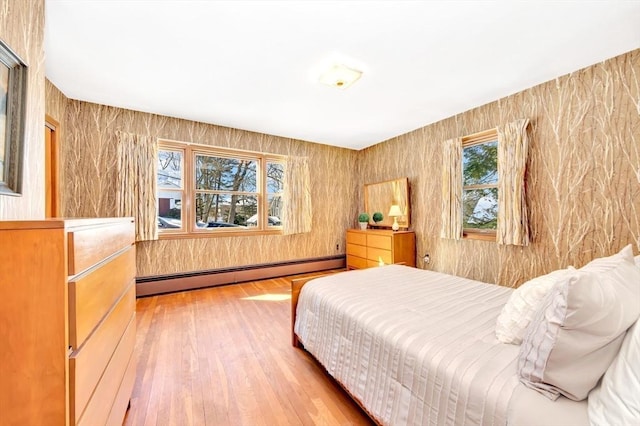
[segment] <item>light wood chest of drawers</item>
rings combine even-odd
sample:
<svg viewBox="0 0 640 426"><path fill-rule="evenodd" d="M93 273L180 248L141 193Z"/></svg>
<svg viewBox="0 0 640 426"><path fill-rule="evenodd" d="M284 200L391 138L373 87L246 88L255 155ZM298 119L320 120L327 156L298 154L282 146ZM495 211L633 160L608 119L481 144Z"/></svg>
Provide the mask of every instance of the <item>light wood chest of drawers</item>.
<svg viewBox="0 0 640 426"><path fill-rule="evenodd" d="M369 230L361 230L351 229L347 230L346 243L346 248L347 258L346 263L348 269L361 269L371 267L379 266L381 262L385 264L401 263L415 267L416 263L415 250L415 233L411 231Z"/></svg>
<svg viewBox="0 0 640 426"><path fill-rule="evenodd" d="M132 218L111 218L107 219L81 219L30 221L0 221L0 315L2 349L0 353L0 423L11 425L122 425L135 380L135 265L134 224Z"/></svg>

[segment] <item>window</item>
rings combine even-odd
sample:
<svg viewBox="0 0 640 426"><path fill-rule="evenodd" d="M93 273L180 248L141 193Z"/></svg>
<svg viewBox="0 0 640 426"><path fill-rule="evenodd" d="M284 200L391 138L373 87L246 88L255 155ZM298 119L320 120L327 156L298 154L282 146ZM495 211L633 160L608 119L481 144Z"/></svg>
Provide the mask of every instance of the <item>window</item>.
<svg viewBox="0 0 640 426"><path fill-rule="evenodd" d="M159 149L158 156L157 182L158 194L158 226L159 230L170 229L182 229L182 201L184 189L183 162L184 152L177 150L168 150Z"/></svg>
<svg viewBox="0 0 640 426"><path fill-rule="evenodd" d="M284 158L280 156L181 143L160 141L158 157L158 228L162 236L197 235L228 235L232 233L281 232L282 195L284 171Z"/></svg>
<svg viewBox="0 0 640 426"><path fill-rule="evenodd" d="M497 133L495 129L463 139L462 160L462 211L463 233L464 237L485 236L492 239L496 236L498 212L498 186L499 182L498 163L498 146Z"/></svg>
<svg viewBox="0 0 640 426"><path fill-rule="evenodd" d="M266 180L267 178L267 195L268 227L275 226L281 226L280 218L282 215L282 208L284 172L284 164L281 162L277 162L267 161Z"/></svg>
<svg viewBox="0 0 640 426"><path fill-rule="evenodd" d="M480 239L497 242L498 244L527 246L530 242L525 181L527 166L527 156L529 140L527 129L530 119L519 119L491 130L461 138L456 137L443 142L443 148L441 229L440 234L441 238L457 240L461 238Z"/></svg>

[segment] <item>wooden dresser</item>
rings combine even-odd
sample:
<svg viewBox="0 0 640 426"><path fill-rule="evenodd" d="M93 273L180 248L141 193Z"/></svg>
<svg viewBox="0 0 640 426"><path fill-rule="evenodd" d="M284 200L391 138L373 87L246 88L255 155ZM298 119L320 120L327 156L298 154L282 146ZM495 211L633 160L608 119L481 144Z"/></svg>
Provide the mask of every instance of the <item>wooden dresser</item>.
<svg viewBox="0 0 640 426"><path fill-rule="evenodd" d="M401 263L415 267L416 263L415 240L415 233L411 231L373 230L361 230L352 229L347 230L346 243L346 251L347 255L346 264L348 269L358 269L379 266L381 261L385 264Z"/></svg>
<svg viewBox="0 0 640 426"><path fill-rule="evenodd" d="M132 218L110 218L106 219L56 219L37 221L0 221L0 346L0 425L121 425L129 402L135 378L135 263L134 224Z"/></svg>

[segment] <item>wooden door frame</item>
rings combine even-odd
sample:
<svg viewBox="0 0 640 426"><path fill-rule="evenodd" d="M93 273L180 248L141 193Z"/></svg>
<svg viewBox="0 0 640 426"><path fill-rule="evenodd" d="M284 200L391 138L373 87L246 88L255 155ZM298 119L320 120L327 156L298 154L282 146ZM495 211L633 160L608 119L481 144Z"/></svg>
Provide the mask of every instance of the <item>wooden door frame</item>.
<svg viewBox="0 0 640 426"><path fill-rule="evenodd" d="M45 134L45 217L59 217L59 152L58 130L60 126L58 121L45 113L45 127L51 131L51 139L49 144Z"/></svg>

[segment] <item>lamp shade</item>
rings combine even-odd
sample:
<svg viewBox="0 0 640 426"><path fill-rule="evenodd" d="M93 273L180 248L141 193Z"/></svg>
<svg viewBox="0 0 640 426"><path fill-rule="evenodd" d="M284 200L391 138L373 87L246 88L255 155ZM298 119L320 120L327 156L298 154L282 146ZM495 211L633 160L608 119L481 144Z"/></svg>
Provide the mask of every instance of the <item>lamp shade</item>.
<svg viewBox="0 0 640 426"><path fill-rule="evenodd" d="M398 217L403 215L399 205L392 205L389 211L388 216L391 217Z"/></svg>

